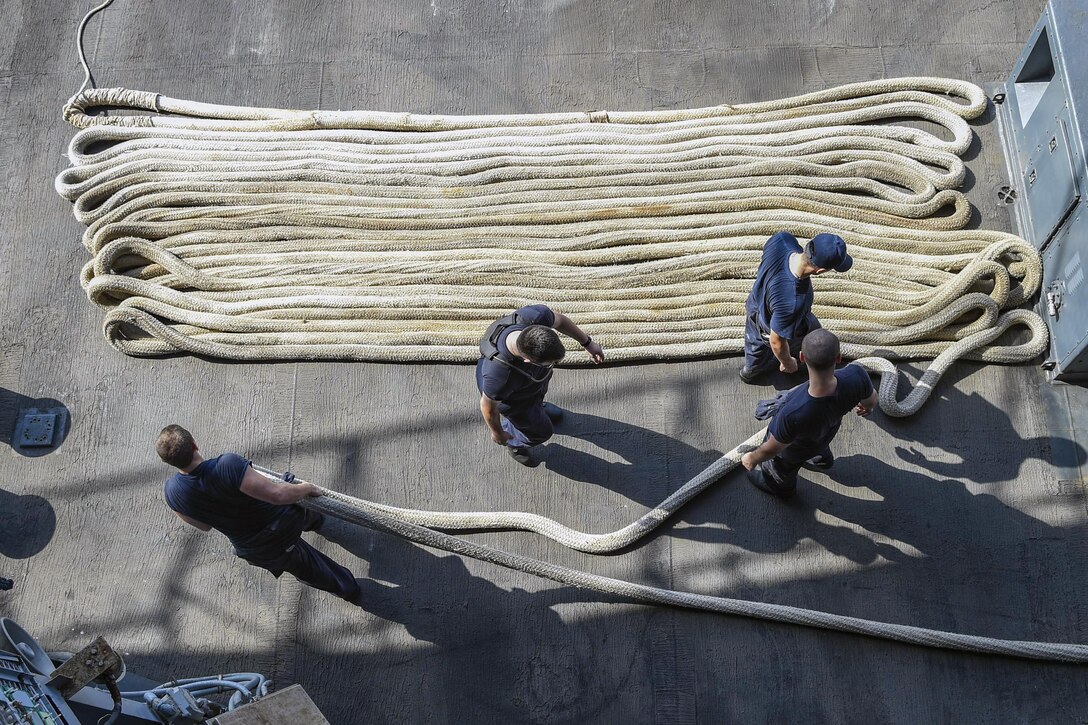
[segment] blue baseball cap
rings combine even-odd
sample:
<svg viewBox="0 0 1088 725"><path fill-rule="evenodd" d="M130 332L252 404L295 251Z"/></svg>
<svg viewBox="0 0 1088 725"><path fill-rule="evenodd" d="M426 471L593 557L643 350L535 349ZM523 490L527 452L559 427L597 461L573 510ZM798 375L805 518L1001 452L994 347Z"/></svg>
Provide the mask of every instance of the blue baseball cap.
<svg viewBox="0 0 1088 725"><path fill-rule="evenodd" d="M846 253L846 244L842 238L833 234L824 233L814 236L807 247L807 252L810 262L819 268L832 269L838 272L846 272L852 267L853 259Z"/></svg>

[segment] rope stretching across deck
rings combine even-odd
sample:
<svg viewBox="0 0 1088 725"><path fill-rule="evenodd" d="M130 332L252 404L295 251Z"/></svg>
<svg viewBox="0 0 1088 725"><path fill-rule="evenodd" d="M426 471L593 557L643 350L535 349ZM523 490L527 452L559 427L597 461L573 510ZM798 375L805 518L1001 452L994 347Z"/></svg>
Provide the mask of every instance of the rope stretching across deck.
<svg viewBox="0 0 1088 725"><path fill-rule="evenodd" d="M369 503L324 489L326 495L304 501L302 505L344 520L395 535L420 544L473 558L562 583L649 604L674 606L857 634L928 647L1060 662L1088 663L1088 645L1009 640L949 632L893 623L880 622L796 607L663 589L589 573L496 549L426 528L362 504Z"/></svg>
<svg viewBox="0 0 1088 725"><path fill-rule="evenodd" d="M473 531L510 530L536 532L572 549L595 554L613 553L636 543L674 515L678 510L738 466L742 455L760 444L766 431L764 427L711 464L661 503L630 524L610 533L594 534L577 531L544 516L523 512L439 512L387 506L321 487L322 496L299 502L304 506L338 518L407 539L414 542L574 586L645 603L688 608L865 635L922 646L1061 662L1088 663L1088 645L1008 640L870 620L802 608L663 589L589 573L481 545L439 531ZM896 402L898 380L895 367L885 359L867 358L857 361L871 371L880 374L879 404L886 414L899 417L912 414L925 402L941 374L963 350L943 352L903 402ZM956 345L986 345L1003 331L988 329ZM254 469L271 479L282 480L279 474L254 464Z"/></svg>
<svg viewBox="0 0 1088 725"><path fill-rule="evenodd" d="M859 634L922 646L1062 662L1088 663L1088 645L1009 640L875 621L801 608L664 589L593 574L496 549L434 530L515 530L535 532L572 549L597 554L611 553L632 545L656 529L693 498L736 468L743 453L761 444L766 427L726 453L662 502L632 523L613 532L598 534L580 532L540 515L522 512L439 512L395 507L364 500L322 487L322 496L301 501L301 505L347 521L402 537L417 543L470 557L559 582L644 603L675 606ZM897 375L893 364L875 357L857 361L881 376L879 399L881 408L889 415L902 416L915 412L927 399L935 382L960 351L944 352L902 403L897 403ZM984 331L961 344L985 344L999 332ZM254 465L254 469L272 479L283 480L276 472Z"/></svg>
<svg viewBox="0 0 1088 725"><path fill-rule="evenodd" d="M370 112L321 112L215 106L122 89L84 90L69 102L64 116L81 130L70 145L71 164L55 184L87 228L82 241L93 256L81 278L90 299L106 308L105 335L114 347L132 356L185 352L232 359L334 359L408 361L472 361L480 332L493 319L528 301L552 304L574 317L617 361L690 357L741 351L744 305L766 236L785 228L805 238L830 230L844 236L857 263L849 274L817 279L817 314L843 341L845 355L936 358L914 392L897 403L894 368L885 358L860 361L881 377L880 405L890 415L909 415L918 409L947 367L959 357L1005 363L1028 361L1046 348L1046 328L1037 314L1016 308L1037 292L1042 272L1036 250L1011 234L963 230L971 210L960 191L971 120L986 108L982 90L963 82L926 77L860 83L779 101L685 111L450 117ZM433 529L520 529L540 533L575 549L602 554L631 545L736 466L742 453L763 439L760 430L637 521L610 534L584 534L532 513L435 513L376 504L331 491L303 505L420 543L570 584L633 599L847 631L930 646L1072 662L1088 662L1088 646L1000 640L876 622L802 609L659 589L581 572L468 542ZM891 121L918 118L944 127L949 139ZM995 342L1010 326L1026 326L1031 339L1009 346ZM85 112L104 106L150 113L96 118Z"/></svg>
<svg viewBox="0 0 1088 725"><path fill-rule="evenodd" d="M960 80L906 78L859 83L782 100L681 111L571 113L494 116L425 116L402 113L281 110L210 105L125 89L89 89L70 100L64 116L81 130L70 144L71 165L55 184L86 228L83 240L92 257L81 279L91 300L107 309L103 331L112 345L131 356L185 352L228 359L335 359L389 361L472 361L480 332L493 319L527 302L545 302L570 315L618 361L685 358L742 351L744 306L766 237L783 228L805 238L830 230L845 238L856 261L851 273L818 278L815 313L842 339L847 357L932 358L963 338L997 324L1002 311L1019 306L1039 289L1041 269L1036 250L1014 235L964 229L971 211L959 187L966 173L961 158L974 137L966 120L979 116L987 102L980 88ZM967 358L1012 364L1034 357L1046 343L1037 337L1022 346L974 348ZM899 118L941 126L938 134L899 124ZM91 116L99 108L123 108L138 115Z"/></svg>
<svg viewBox="0 0 1088 725"><path fill-rule="evenodd" d="M540 515L518 512L434 512L375 503L322 487L323 495L300 503L319 512L435 548L574 586L649 604L662 604L845 632L930 647L1059 662L1088 663L1087 644L1009 640L882 622L778 604L740 600L646 586L638 583L591 574L454 537L437 530L511 530L532 531L576 550L598 554L616 552L642 539L698 495L738 466L742 455L763 441L766 427L719 458L665 500L627 526L607 533L583 533ZM926 401L940 373L959 353L943 353L903 403L896 403L898 378L890 361L874 357L857 360L869 370L880 373L880 407L891 416L910 415ZM986 344L991 331L975 334L968 344ZM255 469L271 479L282 479L274 471L254 465Z"/></svg>

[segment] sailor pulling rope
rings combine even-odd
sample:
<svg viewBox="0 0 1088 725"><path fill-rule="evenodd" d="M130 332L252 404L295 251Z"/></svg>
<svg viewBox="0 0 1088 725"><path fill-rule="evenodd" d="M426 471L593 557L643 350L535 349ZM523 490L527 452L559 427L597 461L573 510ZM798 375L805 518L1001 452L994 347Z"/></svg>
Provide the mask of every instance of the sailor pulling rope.
<svg viewBox="0 0 1088 725"><path fill-rule="evenodd" d="M920 407L945 369L959 357L1006 364L1030 360L1046 348L1046 327L1035 313L1016 309L1040 287L1041 267L1036 250L1011 234L963 230L971 212L959 186L972 133L966 122L985 110L985 94L969 82L927 78L904 78L861 83L776 101L684 111L454 117L372 112L298 111L218 106L122 89L82 89L65 107L65 118L80 128L56 185L87 229L83 241L92 256L81 278L91 300L107 308L104 333L114 347L133 356L182 351L229 359L473 360L485 322L528 301L563 304L616 361L691 357L742 351L743 305L765 236L786 227L803 238L833 228L846 240L858 262L847 278L820 280L818 315L843 341L846 356L937 358L909 396L897 403L895 367L881 357L858 361L881 376L880 405L890 415L910 415ZM631 545L732 469L764 437L762 430L732 450L639 520L611 534L584 534L532 513L434 513L375 504L326 489L303 505L423 544L581 587L657 604L681 606L857 633L929 646L1070 662L1088 662L1086 645L1009 641L864 620L797 608L670 591L584 573L468 542L432 529L516 529L536 532L583 552L606 553ZM905 117L943 126L950 138L886 122ZM1032 332L1026 342L1000 346L998 338L1016 324ZM87 114L100 107L148 113L106 117Z"/></svg>

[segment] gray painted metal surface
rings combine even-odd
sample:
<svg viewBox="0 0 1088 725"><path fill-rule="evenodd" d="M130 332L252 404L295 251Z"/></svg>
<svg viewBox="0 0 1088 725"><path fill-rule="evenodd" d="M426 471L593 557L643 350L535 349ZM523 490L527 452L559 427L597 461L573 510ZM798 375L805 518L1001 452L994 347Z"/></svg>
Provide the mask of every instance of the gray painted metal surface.
<svg viewBox="0 0 1088 725"><path fill-rule="evenodd" d="M1077 35L1077 27L1066 25L1071 21L1061 16L1055 17L1053 8L1047 8L1028 41L1006 84L1006 100L1001 105L1001 116L1006 126L1012 182L1020 193L1020 202L1014 206L1020 234L1040 249L1046 247L1073 206L1079 201L1080 193L1074 171L1074 159L1082 157L1071 101L1071 89L1078 81L1066 68L1063 50Z"/></svg>
<svg viewBox="0 0 1088 725"><path fill-rule="evenodd" d="M1085 280L1088 257L1088 159L1088 50L1083 40L1088 34L1088 15L1082 0L1050 0L1008 78L999 116L1012 189L1017 195L1012 207L1018 233L1043 251L1044 277L1039 309L1050 324L1052 336L1049 362L1058 377L1088 376L1088 285Z"/></svg>
<svg viewBox="0 0 1088 725"><path fill-rule="evenodd" d="M62 717L69 722L78 722L75 715L56 691L48 687L43 678L33 675L18 657L0 648L0 722L19 722L13 718L18 717L24 722L48 722L47 718L51 718L55 721Z"/></svg>
<svg viewBox="0 0 1088 725"><path fill-rule="evenodd" d="M191 427L208 455L235 449L260 462L375 501L428 508L532 510L583 530L610 531L637 517L758 426L749 413L771 388L738 383L739 359L558 371L552 397L570 411L538 468L522 469L490 442L479 416L471 367L323 364L221 364L190 358L136 361L113 353L99 335L100 316L78 287L81 227L50 187L71 134L58 112L82 78L71 47L74 28L91 3L36 3L7 2L0 34L0 154L7 172L0 201L0 288L4 293L0 355L0 441L8 444L17 409L65 406L72 414L69 436L58 449L35 459L0 446L0 573L17 579L16 589L0 594L0 613L19 619L49 649L77 649L100 633L121 651L130 669L157 678L254 669L303 686L331 722L509 723L514 722L1078 722L1088 710L1088 683L1081 669L950 654L801 629L615 602L366 532L337 527L317 545L367 578L361 609L244 565L221 538L185 527L161 503L164 469L150 448L158 429L172 421ZM874 3L854 1L744 4L697 1L498 2L119 0L87 32L99 86L123 85L212 102L451 113L673 108L777 98L857 80L900 75L950 75L982 83L1004 80L1044 6L1041 1ZM992 368L957 364L918 417L848 421L835 447L839 460L832 472L807 476L794 503L770 500L733 474L643 545L610 558L573 553L539 537L502 533L473 535L489 545L639 582L995 636L1088 642L1088 515L1084 487L1088 410L1081 387L1051 386L1034 367ZM984 228L1009 229L1008 210L993 203L993 190L1006 182L992 113L978 123L979 140L969 153L968 192Z"/></svg>
<svg viewBox="0 0 1088 725"><path fill-rule="evenodd" d="M1045 297L1040 303L1040 312L1045 313L1052 334L1051 349L1059 373L1088 375L1085 357L1088 353L1088 282L1085 278L1088 271L1088 207L1079 205L1051 243L1044 254L1044 291L1049 297L1049 306Z"/></svg>
<svg viewBox="0 0 1088 725"><path fill-rule="evenodd" d="M297 685L292 685L284 689L272 693L260 700L219 716L211 721L211 725L330 725L303 689Z"/></svg>

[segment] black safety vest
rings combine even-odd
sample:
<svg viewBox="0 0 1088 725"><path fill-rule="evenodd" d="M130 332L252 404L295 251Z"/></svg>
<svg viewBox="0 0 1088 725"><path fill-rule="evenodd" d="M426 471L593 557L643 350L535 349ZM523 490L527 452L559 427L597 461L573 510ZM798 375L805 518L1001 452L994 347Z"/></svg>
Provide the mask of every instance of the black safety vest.
<svg viewBox="0 0 1088 725"><path fill-rule="evenodd" d="M506 329L514 325L522 325L529 326L514 312L498 319L489 326L480 342L481 357L501 364L525 376L534 382L539 383L543 382L551 376L550 368L543 378L536 378L521 366L508 363L501 355L498 346L498 342L501 335Z"/></svg>

